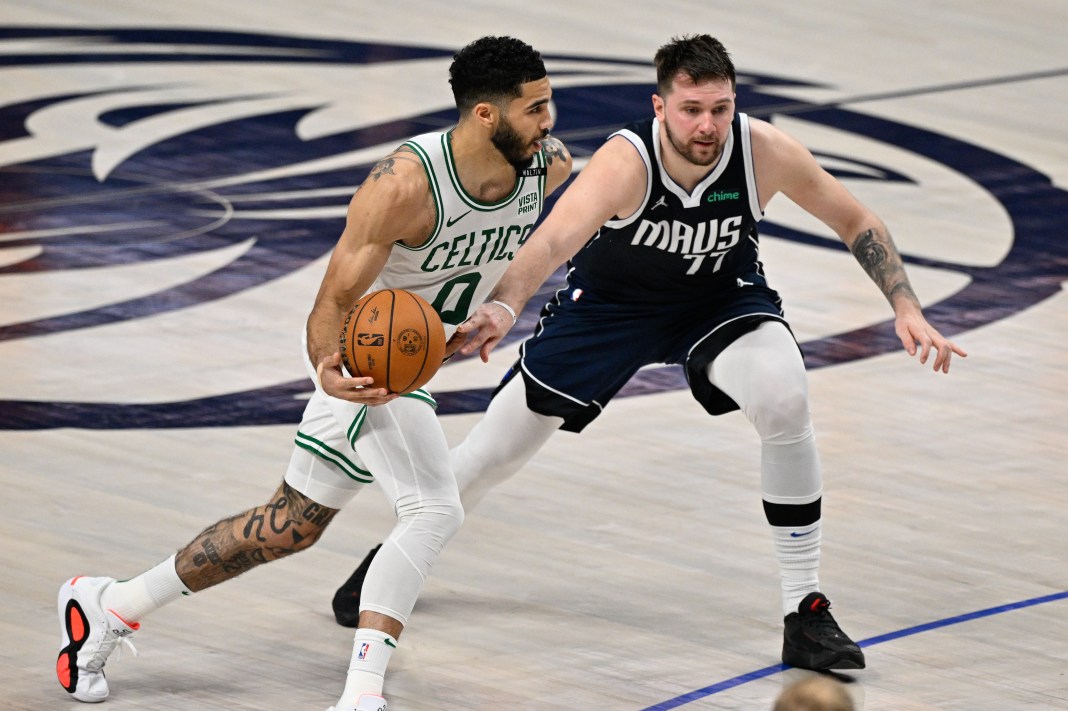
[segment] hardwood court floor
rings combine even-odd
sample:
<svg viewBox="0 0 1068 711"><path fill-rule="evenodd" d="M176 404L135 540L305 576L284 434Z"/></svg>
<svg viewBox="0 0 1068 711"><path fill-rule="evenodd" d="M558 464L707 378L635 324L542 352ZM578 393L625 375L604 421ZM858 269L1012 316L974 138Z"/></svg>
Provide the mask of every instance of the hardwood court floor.
<svg viewBox="0 0 1068 711"><path fill-rule="evenodd" d="M890 225L930 316L971 353L939 377L887 344L887 307L847 253L830 248L825 231L780 198L770 205L762 242L765 263L806 353L825 484L822 583L845 630L866 643L869 666L849 686L859 709L1068 709L1068 470L1066 466L1068 211L1068 52L1062 39L1068 8L1055 0L938 0L916 10L892 2L669 2L627 7L592 2L308 3L0 2L0 529L1 709L42 711L75 707L54 681L56 588L72 574L133 576L167 556L211 522L264 500L285 471L303 386L298 334L359 173L404 136L450 122L446 69L450 53L478 35L510 32L536 45L547 56L559 111L558 132L581 162L615 126L648 113L652 53L673 34L712 32L731 49L740 72L739 108L771 118L803 141ZM567 709L590 711L769 709L781 687L803 673L777 667L781 634L776 567L759 500L758 443L742 416L705 417L671 369L649 369L581 436L559 434L517 477L484 500L436 566L392 662L386 688L393 711ZM316 710L334 703L343 682L352 636L329 615L332 591L392 524L382 496L371 486L336 521L315 549L158 611L133 639L141 655L109 660L110 711ZM486 365L469 360L448 365L432 384L450 441L460 441L517 348L513 342Z"/></svg>

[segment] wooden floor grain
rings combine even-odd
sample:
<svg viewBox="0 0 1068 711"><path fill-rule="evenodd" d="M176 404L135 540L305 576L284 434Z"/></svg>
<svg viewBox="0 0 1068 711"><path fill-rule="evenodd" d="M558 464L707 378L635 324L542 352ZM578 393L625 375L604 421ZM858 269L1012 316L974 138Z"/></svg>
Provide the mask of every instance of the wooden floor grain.
<svg viewBox="0 0 1068 711"><path fill-rule="evenodd" d="M320 67L249 61L220 72L203 61L176 61L162 74L149 58L118 62L98 51L100 37L28 39L14 27L218 31L454 50L483 33L514 33L546 53L556 89L652 80L647 60L671 35L700 31L720 36L745 75L802 82L774 90L783 108L774 120L802 140L827 164L852 173L845 183L886 220L905 254L919 296L971 355L940 377L871 337L835 338L887 320L888 308L847 252L770 234L762 240L764 261L812 366L809 385L825 480L822 582L842 627L867 645L868 669L850 676L857 708L902 711L1068 709L1068 472L1066 452L1068 253L1063 246L1068 206L1068 53L1062 40L1068 9L1057 0L938 0L919 13L890 2L668 2L624 8L589 2L346 3L145 3L0 0L0 280L0 610L0 708L10 711L74 708L54 678L56 589L73 574L131 576L162 560L208 524L266 499L285 471L295 423L145 428L122 411L90 410L115 421L62 419L87 403L155 406L265 389L303 379L297 336L326 261L320 256L242 291L70 329L47 320L136 301L192 282L233 262L277 230L157 259L40 270L10 268L63 240L39 230L101 219L97 204L78 211L24 189L31 171L91 149L96 177L170 136L164 121L103 108L121 87L180 103L201 92L292 106L328 100L329 107L294 125L302 140L448 108L446 52L401 64ZM760 504L757 436L739 414L709 419L668 371L659 388L651 371L633 396L617 399L581 437L561 433L517 476L483 501L436 566L393 658L386 686L391 711L580 709L586 711L768 709L782 687L805 673L777 668L781 631L777 571ZM383 497L371 487L341 513L316 548L170 606L148 617L133 640L140 653L108 661L109 711L315 710L332 705L343 684L353 634L332 622L332 591L392 525ZM435 393L492 387L516 350L513 343L490 361L452 363L430 384ZM822 235L818 226L779 197L768 208L769 221ZM456 412L441 417L450 441L460 441L479 414ZM181 179L180 156L163 153L151 162L169 182ZM339 182L341 198L308 202L334 220L352 186ZM851 112L850 130L828 122L815 106ZM601 80L590 80L590 57L616 61ZM112 49L133 56L144 48L121 36ZM165 209L129 194L145 201L145 222L164 220ZM34 211L62 211L66 223L49 226ZM42 53L65 54L70 64L28 61ZM103 237L73 252L89 258L107 242ZM348 162L341 145L321 159ZM235 221L253 208L233 200Z"/></svg>

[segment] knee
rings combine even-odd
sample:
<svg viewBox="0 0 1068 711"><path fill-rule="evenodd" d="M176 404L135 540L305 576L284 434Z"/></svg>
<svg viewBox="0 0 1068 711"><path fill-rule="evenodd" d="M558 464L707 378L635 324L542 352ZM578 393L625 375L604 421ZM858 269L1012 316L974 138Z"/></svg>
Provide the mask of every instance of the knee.
<svg viewBox="0 0 1068 711"><path fill-rule="evenodd" d="M446 516L448 522L446 526L446 532L449 539L456 534L461 527L465 519L465 511L459 499L457 499L454 503L449 506L449 510Z"/></svg>
<svg viewBox="0 0 1068 711"><path fill-rule="evenodd" d="M771 444L791 444L812 436L812 429L808 395L805 387L782 387L768 393L757 402L751 405L751 412L747 412L763 442Z"/></svg>
<svg viewBox="0 0 1068 711"><path fill-rule="evenodd" d="M461 528L465 518L465 512L459 498L455 497L433 503L424 508L424 513L434 520L434 528L439 530L445 541L449 539Z"/></svg>
<svg viewBox="0 0 1068 711"><path fill-rule="evenodd" d="M398 519L427 532L443 544L454 536L462 525L465 515L463 507L457 495L447 497L428 497L408 502L398 502L397 509Z"/></svg>

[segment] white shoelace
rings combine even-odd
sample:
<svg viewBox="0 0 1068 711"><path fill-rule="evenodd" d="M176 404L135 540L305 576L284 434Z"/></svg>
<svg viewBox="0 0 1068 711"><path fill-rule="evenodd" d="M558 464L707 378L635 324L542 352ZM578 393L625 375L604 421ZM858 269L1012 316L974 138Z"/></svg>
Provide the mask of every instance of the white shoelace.
<svg viewBox="0 0 1068 711"><path fill-rule="evenodd" d="M96 672L100 671L115 648L121 641L116 658L118 659L122 657L122 646L128 647L133 656L137 657L139 655L135 647L127 636L121 636L109 629L97 650L86 665L86 669Z"/></svg>

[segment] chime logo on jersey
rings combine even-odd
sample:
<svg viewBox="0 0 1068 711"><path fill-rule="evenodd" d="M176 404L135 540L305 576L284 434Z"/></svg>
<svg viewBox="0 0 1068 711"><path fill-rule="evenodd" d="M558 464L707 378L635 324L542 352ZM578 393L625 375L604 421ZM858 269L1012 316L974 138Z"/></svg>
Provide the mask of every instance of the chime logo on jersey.
<svg viewBox="0 0 1068 711"><path fill-rule="evenodd" d="M82 338L108 339L107 326L189 309L195 325L197 310L252 289L265 289L329 254L344 225L347 202L376 161L412 135L414 126L445 126L455 121L455 106L433 103L441 87L419 93L427 102L409 115L383 122L379 113L351 110L352 97L391 89L381 83L383 65L437 62L443 78L457 46L425 47L248 33L169 29L5 27L0 64L0 218L7 227L1 243L0 279L78 270L89 294L97 283L107 298L55 300L23 320L0 325L0 342L79 331ZM970 254L903 255L906 263L957 275L961 286L926 308L948 337L1013 315L1059 292L1067 277L1068 241L1061 239L1061 218L1068 213L1068 195L1045 175L995 150L931 130L834 105L814 105L791 98L804 81L739 71L737 105L752 116L773 121L780 115L871 143L887 147L879 155L908 152L907 169L846 156L816 154L829 172L846 181L867 181L866 191L890 184L901 210L908 210L907 189L926 196L926 185L955 173L970 190L969 205L991 204L1004 223L990 223L983 239L1003 247L985 264ZM156 392L117 393L111 402L51 401L47 396L0 400L0 429L67 427L125 428L234 426L299 422L309 383L303 378L245 391L207 393L200 399L160 402ZM567 70L567 86L554 86L555 134L577 155L590 155L625 118L646 116L655 73L647 60L543 56L549 73ZM690 227L666 221L643 225L640 241L647 247L705 262L739 237L727 221ZM512 257L530 231L521 234L473 231L448 236L430 250L422 267L430 272ZM802 344L809 367L835 364L901 348L886 324L842 324L842 332ZM759 224L762 239L776 238L838 250L841 244L796 226L775 223L775 211ZM439 414L483 410L492 388L435 393ZM631 379L651 392L686 387L685 379L649 369ZM136 282L113 275L155 262L167 266ZM552 208L522 197L530 216ZM325 69L345 80L310 81ZM937 236L941 224L912 226ZM705 198L726 203L732 196L715 192ZM529 335L524 329L512 329L508 342ZM31 86L20 76L30 68L37 79ZM779 265L768 264L772 285ZM35 120L47 113L64 121Z"/></svg>

